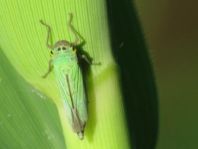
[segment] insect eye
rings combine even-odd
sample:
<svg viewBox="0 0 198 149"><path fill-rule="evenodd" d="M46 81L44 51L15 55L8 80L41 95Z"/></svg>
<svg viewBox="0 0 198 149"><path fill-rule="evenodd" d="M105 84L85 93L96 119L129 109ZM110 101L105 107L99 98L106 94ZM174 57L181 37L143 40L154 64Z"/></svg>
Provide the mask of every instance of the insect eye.
<svg viewBox="0 0 198 149"><path fill-rule="evenodd" d="M59 51L62 49L59 47L58 50Z"/></svg>
<svg viewBox="0 0 198 149"><path fill-rule="evenodd" d="M62 50L66 50L66 47L62 47Z"/></svg>

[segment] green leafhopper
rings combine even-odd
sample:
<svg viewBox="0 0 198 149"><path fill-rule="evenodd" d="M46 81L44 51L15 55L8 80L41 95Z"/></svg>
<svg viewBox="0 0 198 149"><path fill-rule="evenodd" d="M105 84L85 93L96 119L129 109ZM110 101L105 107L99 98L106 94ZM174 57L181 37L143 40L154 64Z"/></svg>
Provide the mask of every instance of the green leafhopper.
<svg viewBox="0 0 198 149"><path fill-rule="evenodd" d="M61 40L56 42L54 45L50 43L51 31L51 27L47 24L43 22L45 21L40 20L40 23L46 27L48 31L47 36L46 46L51 50L51 58L49 61L49 65L48 70L43 76L43 78L46 78L49 73L54 69L55 75L60 92L62 98L64 102L64 104L66 111L68 120L74 132L78 135L80 139L83 139L84 135L84 130L86 123L88 119L87 106L87 102L83 81L82 73L78 62L77 51L75 47L82 44L84 41L82 38L74 28L72 25L72 14L70 14L70 18L68 23L70 30L74 33L75 37L76 38L74 42L70 42L66 40ZM83 54L79 56L89 64L93 64L86 55Z"/></svg>

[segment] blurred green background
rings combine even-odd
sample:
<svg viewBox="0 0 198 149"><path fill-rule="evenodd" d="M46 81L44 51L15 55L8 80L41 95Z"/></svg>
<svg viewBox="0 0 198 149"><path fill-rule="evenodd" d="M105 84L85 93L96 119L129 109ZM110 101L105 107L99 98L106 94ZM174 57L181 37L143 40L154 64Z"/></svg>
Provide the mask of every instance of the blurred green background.
<svg viewBox="0 0 198 149"><path fill-rule="evenodd" d="M198 45L197 41L198 29L198 9L197 11L198 2L192 0L188 1L170 1L165 0L157 1L136 0L137 11L145 34L145 38L149 47L154 67L159 95L159 107L160 111L159 116L160 122L159 135L157 149L197 149L198 145L197 141L198 135L198 121L196 115L198 111L196 106L198 105L198 95L196 86L198 82L197 78L198 74L197 63L198 65L197 53ZM12 100L11 95L5 94L1 94L1 107L9 107L8 111L4 108L1 109L0 118L0 129L1 135L0 140L1 147L14 148L19 145L23 144L23 138L28 143L22 146L24 148L35 148L32 144L32 142L39 142L38 146L53 148L53 147L64 148L64 140L61 134L62 131L55 106L51 101L43 100L38 96L42 95L26 83L24 83L22 88L19 88L17 81L15 86L6 86L10 81L10 77L21 82L25 81L18 75L14 77L15 71L12 70L10 65L7 60L0 51L1 58L0 62L9 64L0 69L0 75L1 91L15 91L17 89L20 94ZM14 130L13 136L9 138L9 134L4 133L5 130L9 130L12 126L7 124L11 122L17 125L20 131ZM23 97L24 88L27 88L27 85L30 90L31 98L27 97ZM22 121L21 117L26 116L27 118L30 113L33 120ZM24 101L28 107L26 110L21 104L21 99L29 99ZM18 140L12 144L4 144L5 141L14 139ZM16 103L21 109L18 117L15 107ZM27 131L26 126L35 126ZM35 132L35 138L31 136L32 132ZM42 117L46 117L42 121L38 121ZM26 135L31 137L21 138ZM37 106L38 99L40 104ZM48 108L48 111L42 110ZM30 111L38 111L32 113ZM49 128L45 130L47 125Z"/></svg>
<svg viewBox="0 0 198 149"><path fill-rule="evenodd" d="M198 1L191 0L187 1L175 0L176 1L166 0L157 1L159 0L148 1L146 0L136 0L136 4L140 19L145 35L145 36L151 55L153 61L159 95L159 107L160 111L159 116L160 123L159 130L159 135L157 149L197 149L198 145L197 141L198 137L198 120L197 116L198 110L197 111L198 101L198 68L198 8L197 10Z"/></svg>

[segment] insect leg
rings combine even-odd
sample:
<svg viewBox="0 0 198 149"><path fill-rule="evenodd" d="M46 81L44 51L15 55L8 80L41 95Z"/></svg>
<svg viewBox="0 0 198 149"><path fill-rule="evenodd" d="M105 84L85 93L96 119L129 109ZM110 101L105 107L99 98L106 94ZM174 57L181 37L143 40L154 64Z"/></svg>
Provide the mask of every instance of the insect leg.
<svg viewBox="0 0 198 149"><path fill-rule="evenodd" d="M45 21L41 20L40 19L40 23L45 26L46 26L47 30L48 30L47 34L46 45L49 49L53 49L53 45L51 44L50 43L51 31L51 27L47 24L43 22Z"/></svg>
<svg viewBox="0 0 198 149"><path fill-rule="evenodd" d="M52 60L50 58L48 65L48 70L42 77L42 78L46 78L48 75L52 70L53 69Z"/></svg>
<svg viewBox="0 0 198 149"><path fill-rule="evenodd" d="M70 29L75 36L76 39L75 40L73 43L70 43L74 46L81 45L85 43L85 41L83 37L76 31L72 24L72 21L73 17L72 13L69 13L69 18L70 16L68 23L68 25Z"/></svg>
<svg viewBox="0 0 198 149"><path fill-rule="evenodd" d="M92 65L101 65L101 63L99 62L94 62L90 59L84 54L82 54L81 57L82 58L89 64Z"/></svg>

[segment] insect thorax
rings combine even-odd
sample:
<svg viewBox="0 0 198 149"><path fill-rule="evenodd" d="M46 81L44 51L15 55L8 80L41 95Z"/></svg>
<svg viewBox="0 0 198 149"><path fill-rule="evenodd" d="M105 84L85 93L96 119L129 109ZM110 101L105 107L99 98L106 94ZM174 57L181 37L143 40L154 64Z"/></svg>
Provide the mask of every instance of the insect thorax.
<svg viewBox="0 0 198 149"><path fill-rule="evenodd" d="M60 64L61 62L61 64L76 63L77 61L77 57L76 52L72 50L70 50L63 52L64 51L60 51L55 54L52 55L53 63L56 64Z"/></svg>

